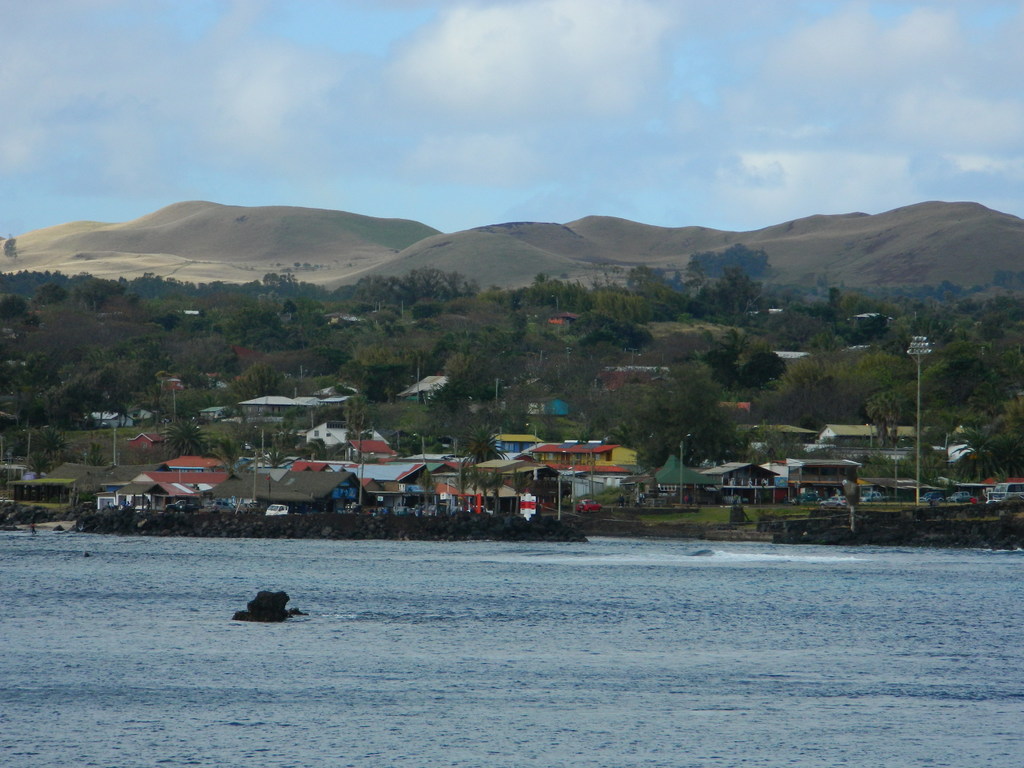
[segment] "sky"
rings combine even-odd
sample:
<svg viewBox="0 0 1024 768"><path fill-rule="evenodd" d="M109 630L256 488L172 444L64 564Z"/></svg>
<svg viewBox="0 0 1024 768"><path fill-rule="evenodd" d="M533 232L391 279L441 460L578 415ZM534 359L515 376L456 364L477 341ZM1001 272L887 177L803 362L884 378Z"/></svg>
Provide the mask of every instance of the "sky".
<svg viewBox="0 0 1024 768"><path fill-rule="evenodd" d="M1022 217L1024 209L1024 1L956 0L921 2L758 0L46 0L0 0L4 39L0 51L0 233L16 234L73 220L127 221L185 199L234 205L293 205L416 220L446 232L510 221L569 222L587 215L608 215L671 228L692 225L746 231L816 214L877 213L928 200L972 201Z"/></svg>

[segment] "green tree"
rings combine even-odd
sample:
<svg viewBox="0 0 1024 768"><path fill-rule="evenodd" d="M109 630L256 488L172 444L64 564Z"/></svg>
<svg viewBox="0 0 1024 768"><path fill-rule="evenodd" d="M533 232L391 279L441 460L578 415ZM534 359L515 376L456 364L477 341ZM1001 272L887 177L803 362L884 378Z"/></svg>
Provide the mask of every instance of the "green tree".
<svg viewBox="0 0 1024 768"><path fill-rule="evenodd" d="M627 419L633 431L629 444L637 448L641 463L648 467L662 466L668 456L677 454L681 441L684 446L684 463L693 467L708 462L718 463L737 455L739 444L735 424L721 404L723 395L703 365L678 366L666 380L638 387L636 393L630 393L632 402Z"/></svg>
<svg viewBox="0 0 1024 768"><path fill-rule="evenodd" d="M471 459L474 464L494 459L501 458L496 446L496 438L492 429L482 425L475 427L465 438L465 455Z"/></svg>
<svg viewBox="0 0 1024 768"><path fill-rule="evenodd" d="M179 421L168 425L163 434L166 444L169 450L179 455L201 455L205 453L208 440L206 433L198 423L191 421Z"/></svg>
<svg viewBox="0 0 1024 768"><path fill-rule="evenodd" d="M884 446L895 447L897 440L899 423L902 416L901 399L895 392L888 391L877 393L867 400L865 407L866 414L875 427L881 443Z"/></svg>
<svg viewBox="0 0 1024 768"><path fill-rule="evenodd" d="M242 455L242 449L240 444L230 436L225 435L215 438L210 445L209 455L218 460L226 471L230 472L234 471Z"/></svg>
<svg viewBox="0 0 1024 768"><path fill-rule="evenodd" d="M238 403L259 397L274 395L282 395L285 390L285 380L283 375L265 363L256 363L248 368L232 382L230 389L232 395Z"/></svg>

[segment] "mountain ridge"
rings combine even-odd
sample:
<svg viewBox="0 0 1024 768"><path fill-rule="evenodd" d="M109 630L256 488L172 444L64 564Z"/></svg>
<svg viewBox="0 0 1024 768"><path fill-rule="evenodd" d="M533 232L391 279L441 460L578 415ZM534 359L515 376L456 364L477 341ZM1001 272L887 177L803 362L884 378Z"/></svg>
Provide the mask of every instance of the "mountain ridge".
<svg viewBox="0 0 1024 768"><path fill-rule="evenodd" d="M54 271L111 278L150 274L193 282L250 282L269 272L292 273L296 279L331 287L349 284L366 275L391 276L426 267L458 272L482 285L527 285L538 274L577 280L619 279L633 266L683 271L695 253L719 252L736 245L766 252L770 268L761 279L768 283L811 287L824 284L866 289L951 284L967 288L1006 282L1008 275L1024 284L1024 220L972 202L922 202L880 213L816 214L754 230L730 231L698 226L662 227L609 216L588 216L569 222L504 222L447 234L409 219L371 217L342 211L288 206L243 207L200 201L175 203L125 223L74 221L37 230L16 237L18 257L5 264L5 271Z"/></svg>

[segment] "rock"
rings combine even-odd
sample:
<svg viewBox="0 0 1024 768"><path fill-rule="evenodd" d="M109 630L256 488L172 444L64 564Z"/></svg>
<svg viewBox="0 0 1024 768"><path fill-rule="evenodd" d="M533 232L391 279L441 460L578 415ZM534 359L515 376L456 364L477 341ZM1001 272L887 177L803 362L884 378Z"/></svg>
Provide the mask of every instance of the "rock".
<svg viewBox="0 0 1024 768"><path fill-rule="evenodd" d="M296 609L292 609L293 613L284 608L290 599L286 592L260 591L255 598L247 604L247 610L235 612L232 620L260 622L284 622L289 615L302 615Z"/></svg>

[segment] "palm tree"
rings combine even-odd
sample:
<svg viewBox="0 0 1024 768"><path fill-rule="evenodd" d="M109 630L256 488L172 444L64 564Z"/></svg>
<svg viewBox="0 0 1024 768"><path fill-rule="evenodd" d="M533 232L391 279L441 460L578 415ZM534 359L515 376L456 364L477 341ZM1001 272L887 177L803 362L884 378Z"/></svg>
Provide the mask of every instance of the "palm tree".
<svg viewBox="0 0 1024 768"><path fill-rule="evenodd" d="M466 454L475 464L502 457L496 446L496 438L492 430L485 426L476 427L466 438Z"/></svg>
<svg viewBox="0 0 1024 768"><path fill-rule="evenodd" d="M102 447L97 442L91 442L89 445L84 457L84 463L90 466L105 466L109 465Z"/></svg>
<svg viewBox="0 0 1024 768"><path fill-rule="evenodd" d="M36 431L35 449L44 456L48 464L52 467L62 460L68 449L68 442L65 434L55 427L47 425Z"/></svg>
<svg viewBox="0 0 1024 768"><path fill-rule="evenodd" d="M210 450L210 456L219 460L226 471L230 472L234 472L242 453L241 445L235 440L228 436L221 436L214 440Z"/></svg>
<svg viewBox="0 0 1024 768"><path fill-rule="evenodd" d="M957 463L957 467L962 478L966 480L982 480L996 476L1000 473L1001 465L1000 457L997 451L998 446L989 430L974 427L964 429L961 434L963 445L960 458Z"/></svg>
<svg viewBox="0 0 1024 768"><path fill-rule="evenodd" d="M897 440L899 420L902 414L899 397L892 391L877 393L868 399L865 406L867 416L876 427L881 445L895 446Z"/></svg>
<svg viewBox="0 0 1024 768"><path fill-rule="evenodd" d="M171 424L165 429L163 435L169 450L180 455L203 455L209 438L198 423L190 421L179 421Z"/></svg>

